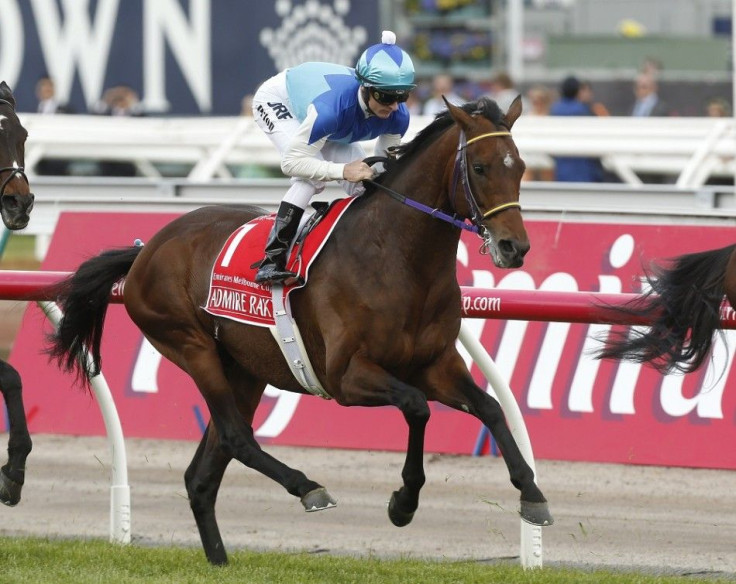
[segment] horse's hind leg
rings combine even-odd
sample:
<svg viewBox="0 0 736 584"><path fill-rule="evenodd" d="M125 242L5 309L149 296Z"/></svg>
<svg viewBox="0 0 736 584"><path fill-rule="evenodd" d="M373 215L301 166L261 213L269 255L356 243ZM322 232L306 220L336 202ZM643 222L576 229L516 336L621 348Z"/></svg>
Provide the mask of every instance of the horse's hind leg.
<svg viewBox="0 0 736 584"><path fill-rule="evenodd" d="M170 340L172 346L177 348L176 355L154 338L149 339L155 347L189 373L206 401L222 452L218 456L233 458L279 483L292 495L299 497L308 511L333 507L335 502L321 485L308 479L302 472L291 468L262 450L255 438L250 422L263 389L254 383L238 383L238 397L226 375L214 339L198 332L181 339ZM215 546L222 543L218 534L217 539L212 539L216 524L214 513L206 515L208 502L204 496L197 499L196 505L203 505L204 510L196 521L203 521L207 541L203 541L203 547L213 540ZM208 469L214 472L223 463L211 459L214 449L206 445L200 447L204 449L199 456L204 460L204 473ZM213 557L219 563L227 562L225 550L205 549L208 558ZM196 464L191 471L190 477L201 476ZM253 405L248 412L245 405L249 400ZM212 489L211 497L215 495L217 489ZM210 504L214 505L214 497Z"/></svg>
<svg viewBox="0 0 736 584"><path fill-rule="evenodd" d="M8 413L9 425L8 462L0 470L0 502L9 506L14 506L20 501L22 487L24 483L26 459L32 448L32 441L28 430L22 396L22 383L18 371L5 361L0 361L0 390L3 395Z"/></svg>
<svg viewBox="0 0 736 584"><path fill-rule="evenodd" d="M204 551L209 562L216 565L222 565L227 563L227 556L217 523L215 513L215 506L217 495L226 467L232 458L224 453L220 446L213 424L210 422L193 458L185 473L185 483L191 507L199 532Z"/></svg>

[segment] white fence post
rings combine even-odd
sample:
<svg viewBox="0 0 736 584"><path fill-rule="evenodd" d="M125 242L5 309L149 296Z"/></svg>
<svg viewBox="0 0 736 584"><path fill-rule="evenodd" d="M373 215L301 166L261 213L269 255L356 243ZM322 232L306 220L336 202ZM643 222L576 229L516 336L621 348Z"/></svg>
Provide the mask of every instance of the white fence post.
<svg viewBox="0 0 736 584"><path fill-rule="evenodd" d="M111 543L129 544L131 540L131 513L130 488L128 483L126 450L122 428L116 407L108 385L102 373L90 378L90 383L101 411L112 455L111 499L110 510L110 539ZM38 304L56 328L63 315L61 311L55 303L41 300Z"/></svg>
<svg viewBox="0 0 736 584"><path fill-rule="evenodd" d="M500 373L495 364L478 339L474 337L469 327L463 318L458 338L493 388L503 409L510 427L511 432L520 450L526 461L537 476L530 439L518 404L508 384ZM542 528L521 520L521 534L520 557L522 568L542 568L543 562Z"/></svg>

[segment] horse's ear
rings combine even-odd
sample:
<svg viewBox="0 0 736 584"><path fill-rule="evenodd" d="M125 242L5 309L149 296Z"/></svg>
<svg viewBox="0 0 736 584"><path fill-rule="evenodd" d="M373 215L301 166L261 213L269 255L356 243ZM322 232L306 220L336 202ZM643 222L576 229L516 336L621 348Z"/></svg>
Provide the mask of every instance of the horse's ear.
<svg viewBox="0 0 736 584"><path fill-rule="evenodd" d="M10 88L4 80L0 84L0 98L10 102L14 109L16 105L15 99Z"/></svg>
<svg viewBox="0 0 736 584"><path fill-rule="evenodd" d="M511 104L505 116L505 117L509 131L522 112L522 102L521 95L517 95L517 96Z"/></svg>
<svg viewBox="0 0 736 584"><path fill-rule="evenodd" d="M471 116L463 109L450 103L443 95L442 97L450 115L457 124L466 132L473 122Z"/></svg>

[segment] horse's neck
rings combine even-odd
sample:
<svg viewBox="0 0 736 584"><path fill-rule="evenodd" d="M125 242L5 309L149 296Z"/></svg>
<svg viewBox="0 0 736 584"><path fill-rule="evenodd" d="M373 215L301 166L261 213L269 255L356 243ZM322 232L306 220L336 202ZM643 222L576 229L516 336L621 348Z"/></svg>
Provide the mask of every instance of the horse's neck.
<svg viewBox="0 0 736 584"><path fill-rule="evenodd" d="M382 245L412 262L420 261L425 264L448 264L453 268L461 231L456 227L406 204L389 203L388 194L377 192L372 195L371 205L372 226ZM433 209L447 209L449 179L448 175L449 161L454 152L454 145L451 139L440 138L445 144L430 145L424 152L419 154L400 172L392 176L385 186Z"/></svg>

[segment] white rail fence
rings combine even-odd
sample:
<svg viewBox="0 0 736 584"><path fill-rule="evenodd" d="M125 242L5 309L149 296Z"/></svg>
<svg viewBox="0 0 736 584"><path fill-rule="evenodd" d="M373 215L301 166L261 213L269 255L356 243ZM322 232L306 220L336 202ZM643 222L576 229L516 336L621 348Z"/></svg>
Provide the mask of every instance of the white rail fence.
<svg viewBox="0 0 736 584"><path fill-rule="evenodd" d="M190 181L207 181L213 178L231 178L233 166L256 164L279 167L278 156L271 143L250 117L132 118L83 115L58 115L20 114L30 136L26 149L26 165L33 172L40 159L103 160L126 161L135 165L142 176L160 179L161 172L157 165L177 163L188 166L187 177ZM605 166L628 185L641 185L641 173L664 175L679 188L700 188L710 177L733 177L735 168L736 134L732 119L702 118L557 117L522 115L514 127L514 138L527 165L533 168L551 167L553 156L592 156L601 158ZM412 137L430 122L431 118L413 117L406 140ZM368 151L372 151L372 145L366 144Z"/></svg>

